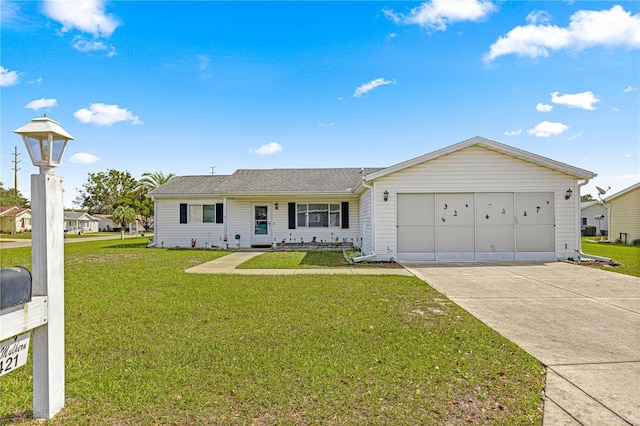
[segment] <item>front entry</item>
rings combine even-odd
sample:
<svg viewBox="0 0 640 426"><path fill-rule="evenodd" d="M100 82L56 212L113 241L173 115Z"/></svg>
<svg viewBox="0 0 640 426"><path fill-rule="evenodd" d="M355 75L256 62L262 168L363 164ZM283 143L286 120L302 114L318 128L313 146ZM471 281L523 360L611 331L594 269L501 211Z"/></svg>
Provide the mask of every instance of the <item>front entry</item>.
<svg viewBox="0 0 640 426"><path fill-rule="evenodd" d="M270 229L268 206L266 205L253 205L253 227L252 244L271 244Z"/></svg>

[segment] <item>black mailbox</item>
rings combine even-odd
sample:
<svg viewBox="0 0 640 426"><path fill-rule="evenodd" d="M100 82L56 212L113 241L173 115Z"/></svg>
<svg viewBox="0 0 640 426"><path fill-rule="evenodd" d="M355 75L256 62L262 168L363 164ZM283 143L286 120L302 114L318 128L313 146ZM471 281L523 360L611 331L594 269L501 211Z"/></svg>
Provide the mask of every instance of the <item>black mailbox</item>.
<svg viewBox="0 0 640 426"><path fill-rule="evenodd" d="M31 301L32 281L31 273L24 267L16 266L18 267L6 268L0 269L0 309L4 309L22 304Z"/></svg>

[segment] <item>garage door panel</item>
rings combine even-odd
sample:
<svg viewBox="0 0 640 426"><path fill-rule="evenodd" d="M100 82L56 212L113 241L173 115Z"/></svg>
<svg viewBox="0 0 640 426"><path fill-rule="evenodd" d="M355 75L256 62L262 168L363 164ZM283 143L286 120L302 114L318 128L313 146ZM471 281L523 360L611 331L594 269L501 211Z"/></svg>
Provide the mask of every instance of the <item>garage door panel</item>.
<svg viewBox="0 0 640 426"><path fill-rule="evenodd" d="M554 225L517 225L516 230L516 252L555 252L554 233Z"/></svg>
<svg viewBox="0 0 640 426"><path fill-rule="evenodd" d="M438 252L474 252L474 226L448 226L446 227L440 227L437 229L436 246Z"/></svg>
<svg viewBox="0 0 640 426"><path fill-rule="evenodd" d="M451 226L474 225L474 193L456 193L454 194L437 194L436 199L436 226Z"/></svg>
<svg viewBox="0 0 640 426"><path fill-rule="evenodd" d="M518 223L528 225L550 225L554 223L555 217L555 209L553 199L553 193L516 193L516 212L515 216Z"/></svg>
<svg viewBox="0 0 640 426"><path fill-rule="evenodd" d="M476 225L481 226L510 225L514 223L514 193L478 193L476 207Z"/></svg>
<svg viewBox="0 0 640 426"><path fill-rule="evenodd" d="M407 252L433 252L435 248L434 230L434 226L398 226L398 250L400 253Z"/></svg>
<svg viewBox="0 0 640 426"><path fill-rule="evenodd" d="M397 220L399 226L410 225L434 225L434 194L398 194L397 208L398 216Z"/></svg>
<svg viewBox="0 0 640 426"><path fill-rule="evenodd" d="M514 229L513 225L504 225L502 226L477 226L476 250L479 252L515 252Z"/></svg>

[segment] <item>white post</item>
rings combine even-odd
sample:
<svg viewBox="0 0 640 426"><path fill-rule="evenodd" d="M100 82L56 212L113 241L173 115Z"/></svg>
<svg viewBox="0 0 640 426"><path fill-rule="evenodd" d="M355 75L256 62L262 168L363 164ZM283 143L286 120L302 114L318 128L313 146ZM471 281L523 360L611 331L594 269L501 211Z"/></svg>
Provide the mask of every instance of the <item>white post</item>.
<svg viewBox="0 0 640 426"><path fill-rule="evenodd" d="M32 296L47 296L48 321L46 325L33 329L33 414L35 418L52 418L64 407L65 395L65 366L64 357L65 353L64 330L64 287L63 182L62 178L51 174L31 175L32 215Z"/></svg>

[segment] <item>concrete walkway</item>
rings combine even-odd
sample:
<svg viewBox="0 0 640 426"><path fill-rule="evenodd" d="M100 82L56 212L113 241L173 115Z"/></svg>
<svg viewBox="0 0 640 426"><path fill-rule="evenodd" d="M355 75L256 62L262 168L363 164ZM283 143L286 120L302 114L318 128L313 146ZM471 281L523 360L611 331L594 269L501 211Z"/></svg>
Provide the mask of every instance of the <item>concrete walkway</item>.
<svg viewBox="0 0 640 426"><path fill-rule="evenodd" d="M547 367L544 414L544 425L640 425L640 278L560 262L544 263L441 263L407 262L403 266L505 337L517 344Z"/></svg>
<svg viewBox="0 0 640 426"><path fill-rule="evenodd" d="M232 253L212 261L201 264L186 270L187 273L218 274L259 275L292 275L315 274L331 274L336 275L340 274L357 275L397 275L412 276L413 274L402 268L381 268L359 267L331 268L305 269L306 268L290 269L236 269L237 266L254 257L263 254L263 252L250 251L252 252L240 252Z"/></svg>

